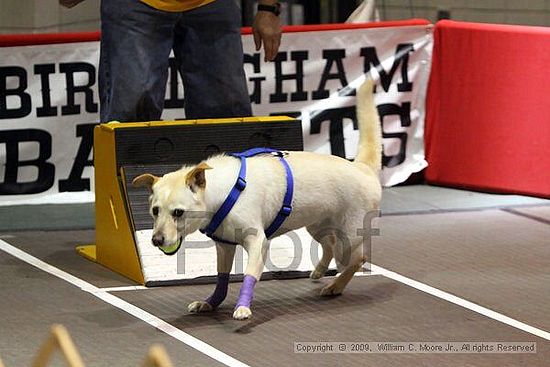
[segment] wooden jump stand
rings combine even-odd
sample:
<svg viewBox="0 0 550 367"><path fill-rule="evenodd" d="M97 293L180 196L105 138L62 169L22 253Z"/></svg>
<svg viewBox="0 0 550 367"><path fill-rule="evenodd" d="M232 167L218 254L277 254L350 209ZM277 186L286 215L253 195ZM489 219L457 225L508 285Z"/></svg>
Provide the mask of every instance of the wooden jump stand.
<svg viewBox="0 0 550 367"><path fill-rule="evenodd" d="M51 327L49 336L40 348L32 363L32 367L47 367L53 354L58 350L61 354L69 367L86 367L66 328L60 324L56 324ZM174 367L166 352L163 346L154 343L150 348L146 357L141 367ZM4 366L0 358L0 367Z"/></svg>
<svg viewBox="0 0 550 367"><path fill-rule="evenodd" d="M147 210L148 196L145 191L133 188L127 183L133 178L126 174L131 170L135 174L150 172L160 176L185 164L196 164L214 154L226 152L238 152L257 147L269 147L281 150L303 150L302 128L300 121L284 116L265 116L240 118L138 122L134 123L120 123L114 122L97 125L94 130L94 173L95 183L96 243L89 245L80 245L76 249L79 254L112 270L140 284L148 286L137 247L134 231L146 228L152 228L152 222ZM134 206L130 206L129 195L136 192L140 201Z"/></svg>

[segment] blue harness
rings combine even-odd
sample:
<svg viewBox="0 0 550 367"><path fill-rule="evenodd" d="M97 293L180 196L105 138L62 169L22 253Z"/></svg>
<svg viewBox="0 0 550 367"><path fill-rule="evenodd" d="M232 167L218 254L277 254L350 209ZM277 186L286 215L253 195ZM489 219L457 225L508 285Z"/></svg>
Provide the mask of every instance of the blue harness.
<svg viewBox="0 0 550 367"><path fill-rule="evenodd" d="M288 163L284 158L284 153L275 149L265 148L254 148L244 152L230 154L233 156L240 159L241 165L237 180L230 192L228 196L213 217L208 225L200 231L215 241L227 244L237 245L237 243L224 240L215 236L214 233L218 228L229 213L246 187L246 158L262 154L271 154L278 157L285 169L286 173L287 189L283 201L282 207L273 221L264 232L268 239L277 231L292 211L292 203L294 184L292 171Z"/></svg>

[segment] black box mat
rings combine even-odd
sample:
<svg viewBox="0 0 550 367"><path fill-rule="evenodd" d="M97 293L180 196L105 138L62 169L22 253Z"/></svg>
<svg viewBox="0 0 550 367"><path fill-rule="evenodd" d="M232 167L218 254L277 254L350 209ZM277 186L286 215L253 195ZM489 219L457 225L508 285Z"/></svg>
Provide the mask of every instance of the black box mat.
<svg viewBox="0 0 550 367"><path fill-rule="evenodd" d="M282 150L303 150L303 140L301 123L298 119L294 121L258 122L193 125L161 126L151 126L145 129L141 128L129 128L115 130L117 168L130 165L174 164L197 163L217 153L230 152L238 152L257 147L269 147Z"/></svg>

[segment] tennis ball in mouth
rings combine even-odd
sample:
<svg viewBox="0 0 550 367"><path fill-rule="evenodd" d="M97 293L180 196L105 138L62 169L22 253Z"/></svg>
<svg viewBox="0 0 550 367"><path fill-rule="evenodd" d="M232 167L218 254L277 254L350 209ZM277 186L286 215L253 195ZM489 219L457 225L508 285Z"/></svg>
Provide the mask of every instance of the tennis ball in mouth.
<svg viewBox="0 0 550 367"><path fill-rule="evenodd" d="M173 245L159 247L159 248L164 254L169 255L173 255L178 251L181 246L182 242L182 238L180 237L176 243L172 244Z"/></svg>

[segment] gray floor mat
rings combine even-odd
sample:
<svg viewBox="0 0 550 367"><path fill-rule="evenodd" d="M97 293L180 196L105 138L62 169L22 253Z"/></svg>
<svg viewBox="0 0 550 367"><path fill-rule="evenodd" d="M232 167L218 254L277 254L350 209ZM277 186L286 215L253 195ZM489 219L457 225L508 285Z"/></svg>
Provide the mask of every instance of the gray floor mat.
<svg viewBox="0 0 550 367"><path fill-rule="evenodd" d="M487 365L514 366L525 363L530 366L542 366L546 364L545 356L550 350L550 345L541 339L381 276L355 277L341 297L323 298L317 295L322 284L314 283L307 279L259 282L255 295L253 319L246 321L236 321L231 318L232 309L238 293L239 284L233 284L230 289L230 295L222 307L214 313L195 315L188 314L185 309L189 302L207 297L212 290L212 286L191 286L129 292L117 292L118 296L161 317L173 325L253 366L386 366ZM367 342L473 341L536 341L539 349L539 354L506 355L368 354L294 354L294 342L313 342Z"/></svg>
<svg viewBox="0 0 550 367"><path fill-rule="evenodd" d="M384 277L375 275L354 278L342 297L320 298L317 294L322 285L305 279L259 282L255 296L253 320L238 322L230 318L240 283L231 283L229 297L217 313L206 315L188 315L185 308L190 301L207 297L213 285L170 287L112 293L152 313L184 331L253 366L365 366L520 366L546 366L550 353L550 343L542 339ZM419 187L386 189L383 206L385 216L374 221L382 233L373 239L373 263L458 296L544 330L550 331L550 315L547 310L550 299L550 226L545 222L550 216L548 200L502 195L480 196L457 190ZM211 359L69 284L48 275L0 251L0 337L0 355L7 367L30 365L30 359L53 321L67 325L88 366L137 366L153 341L164 344L176 365L187 366L219 365ZM94 242L94 231L71 225L93 214L84 207L73 207L63 214L52 214L57 208L27 213L28 206L18 211L0 206L0 214L16 223L9 232L1 228L0 238L30 254L100 287L135 285L135 283L77 255L74 246ZM384 342L409 341L537 341L538 354L368 354L294 354L293 344L300 341L371 341ZM45 225L47 231L24 231L24 224L44 224L46 218L53 220ZM73 230L52 231L56 225ZM422 215L398 215L404 212L417 212ZM486 209L505 206L504 210Z"/></svg>
<svg viewBox="0 0 550 367"><path fill-rule="evenodd" d="M550 226L533 220L499 210L487 210L477 212L432 214L382 217L379 221L381 236L373 238L373 262L388 269L449 292L527 323L550 330L550 315L547 307L550 303Z"/></svg>
<svg viewBox="0 0 550 367"><path fill-rule="evenodd" d="M86 366L102 366L133 367L141 365L150 346L155 343L161 343L166 349L173 361L178 361L176 365L193 366L220 366L221 364L137 319L119 310L74 286L0 251L0 277L2 281L0 301L0 323L2 332L0 336L0 355L6 367L17 366L29 366L40 346L46 340L51 325L59 322L67 328L83 359Z"/></svg>

